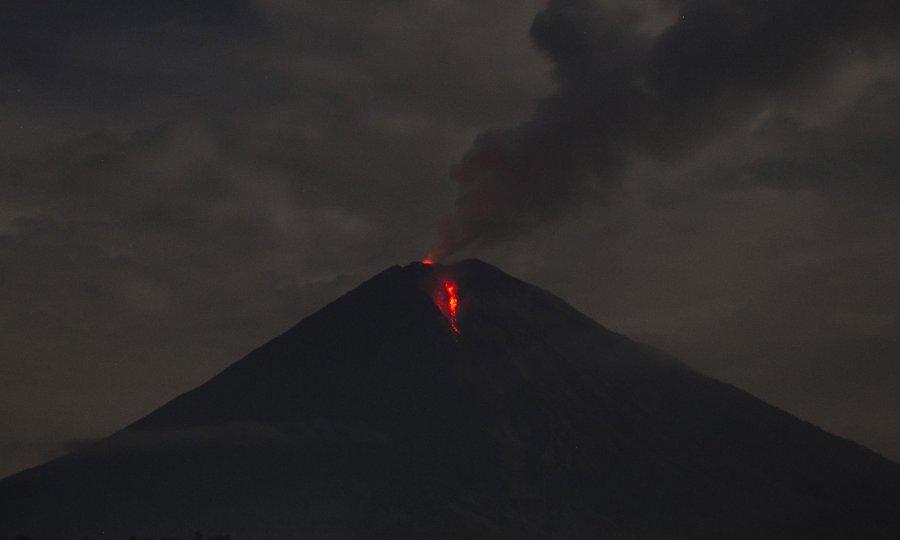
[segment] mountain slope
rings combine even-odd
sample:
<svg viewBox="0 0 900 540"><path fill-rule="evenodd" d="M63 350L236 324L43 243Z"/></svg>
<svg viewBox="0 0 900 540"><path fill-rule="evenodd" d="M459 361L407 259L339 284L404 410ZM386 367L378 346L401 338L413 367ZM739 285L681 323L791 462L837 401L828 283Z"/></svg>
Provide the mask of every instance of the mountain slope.
<svg viewBox="0 0 900 540"><path fill-rule="evenodd" d="M251 538L395 537L708 538L900 538L900 467L858 445L826 433L735 388L697 374L674 359L603 328L552 295L513 278L478 260L448 266L415 264L388 269L253 352L217 376L95 446L0 481L0 534L60 536L188 535L197 529ZM454 279L459 289L459 336L435 303L443 280Z"/></svg>

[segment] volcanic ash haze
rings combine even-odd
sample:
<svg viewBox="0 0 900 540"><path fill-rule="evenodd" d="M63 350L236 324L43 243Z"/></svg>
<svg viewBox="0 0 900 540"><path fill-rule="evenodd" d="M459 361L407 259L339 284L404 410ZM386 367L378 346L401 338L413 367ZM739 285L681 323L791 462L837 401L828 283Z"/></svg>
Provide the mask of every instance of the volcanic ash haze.
<svg viewBox="0 0 900 540"><path fill-rule="evenodd" d="M671 357L603 328L551 294L513 278L483 262L471 260L452 265L418 263L389 268L240 360L217 376L96 445L0 481L0 536L26 534L44 537L190 536L196 530L242 538L526 538L900 538L900 467L857 444L826 433L735 388L699 375Z"/></svg>
<svg viewBox="0 0 900 540"><path fill-rule="evenodd" d="M861 51L866 59L894 58L900 42L900 3L889 0L790 0L768 1L686 0L632 1L548 0L531 25L530 39L552 64L556 88L521 125L482 132L450 173L460 189L453 212L441 223L439 241L431 256L438 260L471 247L486 246L513 239L575 212L583 201L604 205L628 177L637 161L675 165L701 153L710 142L736 131L751 133L761 117L794 126L797 107L825 115L829 106L818 98L846 66L842 59L850 51ZM866 158L848 149L855 159L853 169L860 172L830 182L851 186L896 169L889 151ZM767 159L786 165L784 156L774 154L741 174L765 186L788 181L762 174ZM828 184L833 163L811 171L817 185ZM884 142L878 137L866 144L878 147ZM803 157L798 160L795 171L804 170Z"/></svg>

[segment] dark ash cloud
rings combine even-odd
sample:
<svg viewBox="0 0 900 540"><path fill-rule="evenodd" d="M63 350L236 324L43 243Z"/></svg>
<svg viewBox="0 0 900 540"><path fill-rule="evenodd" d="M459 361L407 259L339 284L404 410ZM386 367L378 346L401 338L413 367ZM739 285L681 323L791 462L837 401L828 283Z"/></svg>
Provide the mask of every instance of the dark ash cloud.
<svg viewBox="0 0 900 540"><path fill-rule="evenodd" d="M565 215L586 198L603 201L621 184L632 160L646 157L666 161L682 160L696 153L718 134L743 127L759 115L792 100L814 100L802 94L829 83L849 50L873 60L886 56L896 58L900 9L893 1L698 1L648 3L600 2L585 0L552 0L536 18L530 32L535 43L554 63L558 90L542 101L529 121L510 129L487 131L480 136L451 174L460 187L455 211L441 226L441 239L433 255L443 257L465 248L489 245L519 236ZM887 143L860 156L861 149L847 148L851 161L861 161L891 173L896 171L896 160ZM761 165L760 173L771 173L781 167L793 177L804 175L783 160ZM830 172L800 165L812 175L825 176ZM654 28L654 19L671 17L669 25ZM893 87L888 95L898 96Z"/></svg>

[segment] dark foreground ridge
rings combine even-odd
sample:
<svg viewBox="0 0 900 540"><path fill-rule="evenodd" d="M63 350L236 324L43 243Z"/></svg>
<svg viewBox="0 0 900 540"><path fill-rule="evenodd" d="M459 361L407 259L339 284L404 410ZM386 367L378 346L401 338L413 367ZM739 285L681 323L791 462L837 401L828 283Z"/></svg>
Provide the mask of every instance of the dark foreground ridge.
<svg viewBox="0 0 900 540"><path fill-rule="evenodd" d="M670 357L603 328L557 298L478 260L448 266L413 264L384 271L229 367L217 376L96 445L0 481L0 537L27 534L35 538L190 537L194 531L249 538L900 538L900 467L857 444L826 433L735 388L697 374ZM459 284L458 335L434 301L435 287L447 277Z"/></svg>

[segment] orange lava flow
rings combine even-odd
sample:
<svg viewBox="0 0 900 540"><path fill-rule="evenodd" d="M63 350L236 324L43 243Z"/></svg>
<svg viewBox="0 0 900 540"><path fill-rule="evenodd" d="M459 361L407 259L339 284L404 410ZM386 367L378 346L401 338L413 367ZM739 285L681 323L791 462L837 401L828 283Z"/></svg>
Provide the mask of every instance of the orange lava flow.
<svg viewBox="0 0 900 540"><path fill-rule="evenodd" d="M457 287L455 283L451 281L444 281L443 284L444 291L446 295L446 306L450 321L452 330L458 335L460 332L457 323L457 314L459 302L457 291Z"/></svg>

